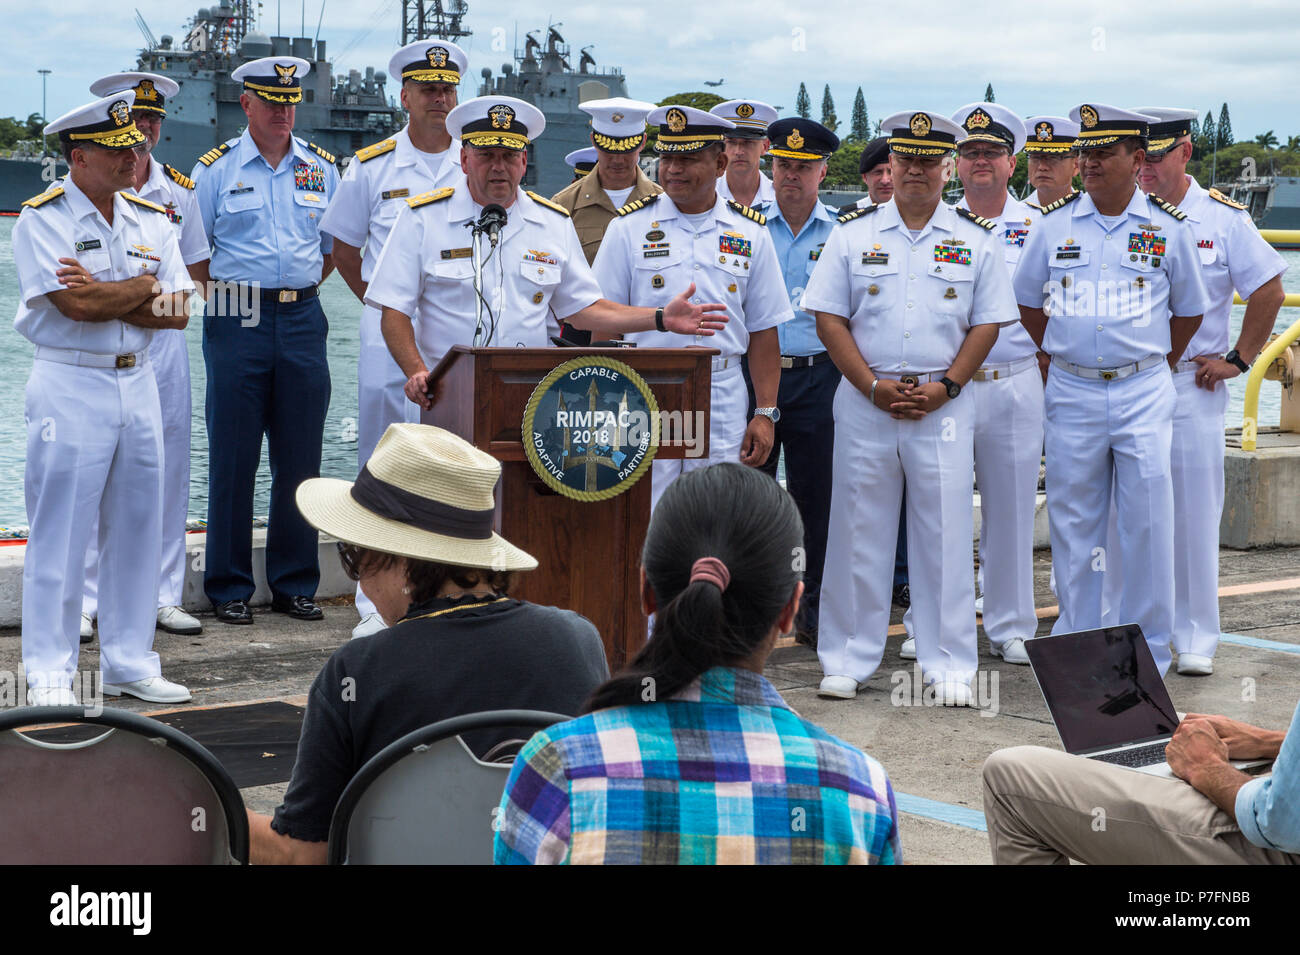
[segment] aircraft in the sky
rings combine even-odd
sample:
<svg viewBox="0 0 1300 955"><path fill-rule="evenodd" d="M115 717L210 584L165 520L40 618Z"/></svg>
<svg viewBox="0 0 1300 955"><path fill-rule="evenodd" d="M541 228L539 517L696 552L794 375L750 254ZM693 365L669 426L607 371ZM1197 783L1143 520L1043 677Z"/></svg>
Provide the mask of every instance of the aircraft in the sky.
<svg viewBox="0 0 1300 955"><path fill-rule="evenodd" d="M711 87L717 87L721 86L725 82L725 78L722 78L715 82L711 81L704 81L704 85Z"/></svg>

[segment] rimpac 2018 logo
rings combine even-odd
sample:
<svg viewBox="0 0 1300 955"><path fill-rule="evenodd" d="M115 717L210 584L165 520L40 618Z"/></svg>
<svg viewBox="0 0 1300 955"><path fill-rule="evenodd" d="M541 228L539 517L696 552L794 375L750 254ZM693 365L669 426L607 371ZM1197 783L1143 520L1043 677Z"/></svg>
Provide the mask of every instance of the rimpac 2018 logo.
<svg viewBox="0 0 1300 955"><path fill-rule="evenodd" d="M660 414L650 387L633 369L618 361L600 357L586 357L570 360L553 369L536 387L524 411L522 436L527 458L543 481L560 494L583 501L598 501L614 497L631 487L649 468L659 444Z"/></svg>

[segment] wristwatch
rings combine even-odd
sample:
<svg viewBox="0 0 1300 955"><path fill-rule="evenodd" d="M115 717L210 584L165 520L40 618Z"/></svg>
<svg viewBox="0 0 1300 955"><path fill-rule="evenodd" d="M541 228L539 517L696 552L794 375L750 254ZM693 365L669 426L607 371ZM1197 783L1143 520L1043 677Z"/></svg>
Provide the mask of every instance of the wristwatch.
<svg viewBox="0 0 1300 955"><path fill-rule="evenodd" d="M667 330L664 324L664 309L661 307L656 308L654 316L656 329L660 332L666 332Z"/></svg>
<svg viewBox="0 0 1300 955"><path fill-rule="evenodd" d="M1241 358L1238 350L1234 348L1226 353L1223 357L1224 360L1234 365L1243 373L1248 373L1251 367Z"/></svg>
<svg viewBox="0 0 1300 955"><path fill-rule="evenodd" d="M940 379L940 383L944 385L949 399L956 399L962 390L961 386L951 379L946 376Z"/></svg>
<svg viewBox="0 0 1300 955"><path fill-rule="evenodd" d="M754 416L763 416L767 417L774 423L779 422L781 414L779 408L775 407L768 407L766 408L755 408L754 412Z"/></svg>

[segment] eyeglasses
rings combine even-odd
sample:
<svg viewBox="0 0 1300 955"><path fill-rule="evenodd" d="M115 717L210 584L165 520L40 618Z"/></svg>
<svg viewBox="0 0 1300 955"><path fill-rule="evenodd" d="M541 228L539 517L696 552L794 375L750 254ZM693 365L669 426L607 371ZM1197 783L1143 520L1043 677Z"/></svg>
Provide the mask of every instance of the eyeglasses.
<svg viewBox="0 0 1300 955"><path fill-rule="evenodd" d="M961 159L974 161L985 160L994 160L1009 157L1009 153L1006 149L988 148L981 148L979 149L959 150L958 154Z"/></svg>
<svg viewBox="0 0 1300 955"><path fill-rule="evenodd" d="M364 549L356 545L339 541L336 545L341 565L345 574L350 580L358 581L360 577L358 570L358 565Z"/></svg>
<svg viewBox="0 0 1300 955"><path fill-rule="evenodd" d="M891 155L891 161L897 162L900 167L905 167L915 165L925 169L933 169L938 167L942 162L945 157L941 155L933 156L909 156L894 152Z"/></svg>

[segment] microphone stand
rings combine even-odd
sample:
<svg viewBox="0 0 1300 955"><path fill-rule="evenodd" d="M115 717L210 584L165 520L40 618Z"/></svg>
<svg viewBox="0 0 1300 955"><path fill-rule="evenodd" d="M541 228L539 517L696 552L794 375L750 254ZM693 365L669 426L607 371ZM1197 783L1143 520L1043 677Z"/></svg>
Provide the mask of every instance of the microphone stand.
<svg viewBox="0 0 1300 955"><path fill-rule="evenodd" d="M484 302L482 288L482 252L481 245L483 233L476 226L472 231L471 250L472 248L473 284L475 292L475 308L476 324L473 347L485 347L490 343L484 340L483 309Z"/></svg>

